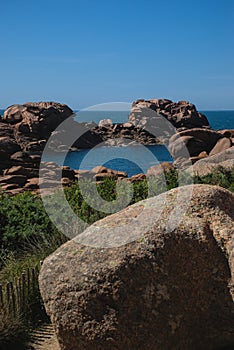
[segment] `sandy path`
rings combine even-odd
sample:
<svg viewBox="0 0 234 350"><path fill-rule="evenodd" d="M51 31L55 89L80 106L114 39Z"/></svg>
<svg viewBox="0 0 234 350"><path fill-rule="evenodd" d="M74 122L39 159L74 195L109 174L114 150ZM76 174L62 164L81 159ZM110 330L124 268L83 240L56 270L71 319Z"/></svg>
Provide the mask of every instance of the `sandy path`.
<svg viewBox="0 0 234 350"><path fill-rule="evenodd" d="M55 336L53 336L53 337L49 339L44 341L41 345L37 346L34 345L34 349L37 350L60 350L60 348L57 340Z"/></svg>
<svg viewBox="0 0 234 350"><path fill-rule="evenodd" d="M33 350L60 350L60 348L52 326L53 325L46 325L41 327L37 330L33 332L33 341L29 344L29 348Z"/></svg>

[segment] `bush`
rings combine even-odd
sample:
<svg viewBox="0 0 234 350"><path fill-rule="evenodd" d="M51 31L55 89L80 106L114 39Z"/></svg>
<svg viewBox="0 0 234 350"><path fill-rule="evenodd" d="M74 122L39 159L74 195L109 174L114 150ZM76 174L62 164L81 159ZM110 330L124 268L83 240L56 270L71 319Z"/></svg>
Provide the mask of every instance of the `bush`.
<svg viewBox="0 0 234 350"><path fill-rule="evenodd" d="M219 166L211 173L207 175L201 177L199 176L195 176L194 178L194 182L199 184L203 184L216 185L227 189L231 191L232 192L234 192L234 167L230 170L228 170L220 166Z"/></svg>
<svg viewBox="0 0 234 350"><path fill-rule="evenodd" d="M45 210L41 200L28 192L24 192L15 196L11 196L4 194L0 196L0 200L1 204L0 209L0 246L3 251L12 251L21 253L27 250L31 249L31 245L41 243L49 239L50 236L56 233L56 229L51 222Z"/></svg>

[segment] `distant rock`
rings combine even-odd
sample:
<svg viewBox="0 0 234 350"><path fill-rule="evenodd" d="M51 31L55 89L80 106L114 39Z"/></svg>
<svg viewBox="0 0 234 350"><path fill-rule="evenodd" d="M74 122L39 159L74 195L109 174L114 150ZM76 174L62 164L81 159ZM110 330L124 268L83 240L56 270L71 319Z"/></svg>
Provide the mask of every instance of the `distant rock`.
<svg viewBox="0 0 234 350"><path fill-rule="evenodd" d="M38 129L38 127L41 122L41 125L46 124L48 128L52 130L71 115L74 113L67 105L56 102L29 102L22 105L13 105L7 108L4 113L3 120L11 124L15 124L23 121L29 125L29 127L33 129L34 124L36 124Z"/></svg>
<svg viewBox="0 0 234 350"><path fill-rule="evenodd" d="M103 166L97 166L90 171L90 174L93 174L93 178L97 181L99 182L104 180L107 178L111 178L115 180L124 179L122 178L127 178L127 173L125 172L114 170L107 168Z"/></svg>
<svg viewBox="0 0 234 350"><path fill-rule="evenodd" d="M146 179L146 175L144 173L141 173L134 175L129 179L131 183L132 182L133 183L145 180Z"/></svg>
<svg viewBox="0 0 234 350"><path fill-rule="evenodd" d="M27 189L27 181L38 176L39 166L43 150L48 139L55 128L62 122L72 115L72 110L66 105L54 102L41 102L37 103L26 103L22 105L15 105L8 107L5 111L3 116L0 121L0 154L1 158L0 169L0 182L1 190L12 193L16 193L15 187L17 187L17 191L24 190L24 185Z"/></svg>
<svg viewBox="0 0 234 350"><path fill-rule="evenodd" d="M129 145L134 146L138 144L147 145L155 145L163 142L168 145L175 162L175 166L185 168L195 163L205 155L209 156L223 151L234 145L234 130L228 130L212 131L205 116L197 111L194 105L185 101L180 101L176 103L166 99L156 99L152 100L139 100L133 103L128 123L114 124L111 119L103 119L99 124L74 121L73 112L67 105L54 102L35 102L13 105L7 108L0 120L0 188L10 193L14 185L18 186L17 191L22 191L29 188L27 184L31 178L35 179L38 173L42 154L46 144L51 152L61 152L65 153L70 150L85 149L90 149L98 145L125 147ZM12 175L27 176L27 181L25 185L12 182L16 178L12 176L6 185L2 177L12 173ZM68 185L72 179L64 177L63 183ZM184 146L188 148L188 158L183 154ZM76 173L75 180L85 175ZM14 174L16 167L21 167L18 174ZM96 176L100 181L107 175ZM170 121L165 128L164 120ZM50 181L45 181L46 184L50 185ZM36 182L33 180L33 189ZM112 177L122 178L116 175ZM48 139L51 139L48 146Z"/></svg>
<svg viewBox="0 0 234 350"><path fill-rule="evenodd" d="M234 146L232 147L227 149L214 155L198 160L192 167L187 167L189 168L185 171L191 172L195 175L202 176L208 175L216 170L221 166L223 168L227 170L231 170L234 166Z"/></svg>
<svg viewBox="0 0 234 350"><path fill-rule="evenodd" d="M175 169L172 163L167 162L163 162L160 164L158 164L151 167L147 170L147 176L158 176L162 175L166 172L170 172L171 170Z"/></svg>
<svg viewBox="0 0 234 350"><path fill-rule="evenodd" d="M31 189L36 189L36 181L31 179L35 179L38 175L41 156L47 141L51 137L51 151L68 151L71 138L74 138L74 148L91 148L102 141L99 135L95 134L86 123L76 123L74 119L69 117L73 115L73 111L66 105L55 102L47 102L31 103L32 102L21 105L15 105L8 107L0 121L0 154L1 158L0 169L0 181L1 191L12 193L11 188L16 194L15 187L17 187L17 191L21 191ZM56 132L53 131L66 120L63 128ZM48 181L43 181L50 187L52 182ZM26 180L26 181L21 180L23 175ZM63 180L64 185L69 183Z"/></svg>
<svg viewBox="0 0 234 350"><path fill-rule="evenodd" d="M209 154L211 156L219 153L231 147L232 146L232 142L230 138L224 137L221 139L219 139Z"/></svg>
<svg viewBox="0 0 234 350"><path fill-rule="evenodd" d="M171 154L174 159L176 164L178 164L178 160L184 156L184 152L185 146L190 156L190 164L194 163L205 156L211 156L215 154L219 153L232 147L232 143L231 134L228 134L227 131L224 133L217 131L202 129L195 128L193 129L185 130L177 133L170 138L168 148ZM188 159L185 159L180 162L183 166L187 164Z"/></svg>
<svg viewBox="0 0 234 350"><path fill-rule="evenodd" d="M0 149L2 152L6 152L9 155L11 155L21 150L20 146L19 146L15 140L8 136L4 136L0 137Z"/></svg>
<svg viewBox="0 0 234 350"><path fill-rule="evenodd" d="M126 139L140 144L147 145L153 145L160 143L160 140L149 132L139 127L134 126L132 123L112 124L103 123L95 128L94 127L93 132L100 136L103 142L111 146L116 146L123 144Z"/></svg>
<svg viewBox="0 0 234 350"><path fill-rule="evenodd" d="M170 138L169 143L169 149L173 157L177 158L180 154L181 148L185 146L187 147L188 151L191 156L195 156L199 154L205 150L208 154L213 148L217 142L222 136L218 132L211 130L202 129L198 128L194 128L194 129L182 131L177 133Z"/></svg>
<svg viewBox="0 0 234 350"><path fill-rule="evenodd" d="M186 101L181 101L177 102L177 103L167 99L159 99L143 100L144 99L133 102L131 110L129 117L129 122L138 127L145 128L150 131L153 123L157 128L158 120L158 115L166 118L175 128L179 130L195 128L209 128L210 126L208 121L206 117L201 113L197 111L195 105L192 104Z"/></svg>
<svg viewBox="0 0 234 350"><path fill-rule="evenodd" d="M102 119L104 120L100 120L98 126L101 127L108 127L113 126L113 121L110 119Z"/></svg>
<svg viewBox="0 0 234 350"><path fill-rule="evenodd" d="M234 195L230 192L215 186L195 185L191 201L187 195L193 187L187 186L180 188L181 199L176 203L178 188L170 191L166 194L167 201L163 207L164 194L138 203L104 219L97 222L83 233L83 237L89 237L95 241L104 241L107 234L118 240L119 236L132 237L133 233L141 237L132 242L117 248L100 249L83 245L73 240L62 246L44 261L39 279L40 288L47 312L52 321L62 350L124 349L129 350L195 349L210 350L234 346L233 329L234 324L233 281L234 272L233 247L233 217ZM166 229L170 217L176 205L180 208L187 206L186 214L178 227L171 232ZM136 219L144 209L140 220L135 223ZM118 237L113 233L118 229Z"/></svg>
<svg viewBox="0 0 234 350"><path fill-rule="evenodd" d="M0 124L0 135L5 132L5 136L12 139L17 146L17 148L13 153L20 151L32 153L36 152L41 153L47 140L55 128L62 122L72 115L72 110L66 105L54 102L40 102L38 103L26 103L22 105L15 105L8 107L5 111Z"/></svg>

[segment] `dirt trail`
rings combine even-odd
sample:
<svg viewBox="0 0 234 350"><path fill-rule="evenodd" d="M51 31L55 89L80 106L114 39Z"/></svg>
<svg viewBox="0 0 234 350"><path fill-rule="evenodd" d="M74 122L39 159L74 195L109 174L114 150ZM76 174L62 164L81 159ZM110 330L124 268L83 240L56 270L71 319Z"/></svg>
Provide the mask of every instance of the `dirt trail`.
<svg viewBox="0 0 234 350"><path fill-rule="evenodd" d="M56 338L55 337L55 336L50 339L43 342L40 346L36 347L34 345L34 350L60 350L60 348Z"/></svg>
<svg viewBox="0 0 234 350"><path fill-rule="evenodd" d="M52 325L46 325L41 327L37 330L33 332L33 340L29 345L29 349L34 350L60 350L60 348L53 329Z"/></svg>

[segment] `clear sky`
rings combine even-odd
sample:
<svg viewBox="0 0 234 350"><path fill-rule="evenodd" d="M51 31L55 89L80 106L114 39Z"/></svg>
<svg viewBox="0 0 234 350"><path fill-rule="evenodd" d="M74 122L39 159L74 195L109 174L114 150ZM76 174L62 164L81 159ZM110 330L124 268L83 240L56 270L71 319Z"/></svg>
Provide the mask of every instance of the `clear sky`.
<svg viewBox="0 0 234 350"><path fill-rule="evenodd" d="M234 109L234 0L228 0L73 0L0 0L1 25L0 34L0 107L6 107L14 103L21 103L29 101L52 100L65 103L74 109L86 107L95 104L115 101L130 102L138 98L168 98L174 100L188 100L196 104L199 109Z"/></svg>

